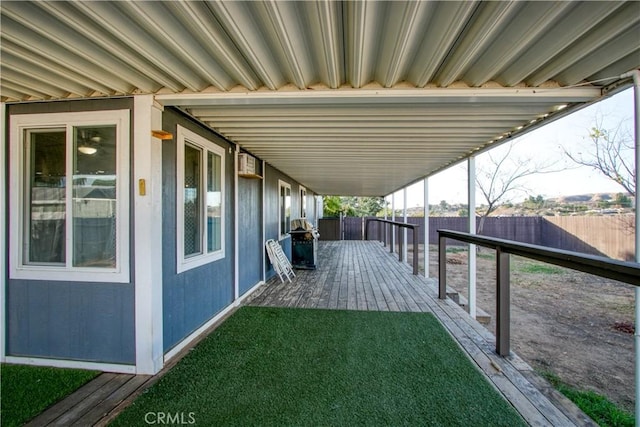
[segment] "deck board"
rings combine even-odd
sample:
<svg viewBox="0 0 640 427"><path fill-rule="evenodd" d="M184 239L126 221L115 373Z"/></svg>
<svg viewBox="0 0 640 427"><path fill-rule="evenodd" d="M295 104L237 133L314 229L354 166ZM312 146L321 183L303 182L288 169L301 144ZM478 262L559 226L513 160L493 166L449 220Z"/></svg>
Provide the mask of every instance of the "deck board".
<svg viewBox="0 0 640 427"><path fill-rule="evenodd" d="M495 351L495 336L450 299L440 301L437 296L437 283L433 280L413 275L409 265L399 262L397 256L377 242L359 241L320 241L319 247L317 270L299 270L295 279L290 283L281 284L277 277L270 280L246 300L245 304L263 306L362 310L432 312L490 382L520 413L530 425L551 426L596 425L571 402L558 393L536 374L530 366L515 354L505 358L499 356Z"/></svg>
<svg viewBox="0 0 640 427"><path fill-rule="evenodd" d="M282 283L275 277L257 289L245 301L246 305L333 309L431 312L439 321L496 389L513 405L530 425L541 426L564 425L596 426L587 416L534 372L530 366L515 354L505 358L498 356L495 351L495 336L450 299L438 300L436 281L413 275L409 265L398 262L397 257L377 242L344 241L340 242L319 242L318 270L297 270L294 281ZM47 410L27 424L31 426L62 425L90 425L105 426L144 389L155 382L178 362L181 355L164 367L160 374L152 377L104 373ZM189 349L185 348L181 354L187 354ZM205 337L204 333L196 342Z"/></svg>

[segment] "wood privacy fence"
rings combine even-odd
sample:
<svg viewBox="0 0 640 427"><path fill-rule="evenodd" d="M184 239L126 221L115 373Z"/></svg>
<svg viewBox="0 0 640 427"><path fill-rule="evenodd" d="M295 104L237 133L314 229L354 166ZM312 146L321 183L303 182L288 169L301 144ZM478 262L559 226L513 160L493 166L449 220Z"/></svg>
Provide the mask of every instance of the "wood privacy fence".
<svg viewBox="0 0 640 427"><path fill-rule="evenodd" d="M610 216L568 216L546 217L487 217L484 226L483 235L584 253L606 256L622 260L634 260L634 233L633 229L634 215L612 215ZM364 235L366 218L345 217L341 219L337 218L327 218L319 220L320 240L362 240L366 238ZM444 229L467 232L467 217L429 217L429 243L434 245L438 243L437 230ZM406 222L421 226L417 233L420 245L424 243L424 218L416 217L409 217ZM368 232L372 240L378 236L380 223L371 221ZM408 233L407 244L413 243L412 233ZM449 244L463 244L457 241Z"/></svg>

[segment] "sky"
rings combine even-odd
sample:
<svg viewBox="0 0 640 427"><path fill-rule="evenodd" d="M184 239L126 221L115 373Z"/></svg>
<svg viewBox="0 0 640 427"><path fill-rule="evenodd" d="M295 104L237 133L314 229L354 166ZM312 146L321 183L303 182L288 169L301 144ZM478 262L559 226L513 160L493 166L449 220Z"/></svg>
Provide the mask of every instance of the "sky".
<svg viewBox="0 0 640 427"><path fill-rule="evenodd" d="M605 129L613 129L623 122L629 129L633 130L633 89L630 88L602 101L564 117L515 139L511 155L521 159L528 159L537 164L548 162L554 163L553 169L562 171L533 175L523 179L522 184L527 188L526 192L513 193L507 198L512 202L519 202L528 197L541 195L546 199L560 196L607 192L624 192L623 188L604 176L600 172L587 167L578 167L567 158L562 147L573 153L584 150L589 142L589 132L597 117L602 117ZM429 204L437 204L444 199L449 203L467 203L467 162L465 161L429 178ZM407 189L407 207L423 206L423 183L419 182ZM476 157L476 170L480 169L487 161L489 153L495 157L508 148L505 144ZM403 191L395 193L396 209L403 206ZM487 203L477 190L476 195L476 205Z"/></svg>

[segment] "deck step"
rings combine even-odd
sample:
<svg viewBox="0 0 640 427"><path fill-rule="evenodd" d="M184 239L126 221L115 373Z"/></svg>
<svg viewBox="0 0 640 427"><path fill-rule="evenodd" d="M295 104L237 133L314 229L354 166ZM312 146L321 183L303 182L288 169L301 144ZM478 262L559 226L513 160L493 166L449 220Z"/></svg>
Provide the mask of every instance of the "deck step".
<svg viewBox="0 0 640 427"><path fill-rule="evenodd" d="M447 297L451 299L468 312L468 302L466 298L454 289L448 287L447 292ZM476 320L480 323L484 325L490 324L492 316L487 313L479 307L476 306Z"/></svg>

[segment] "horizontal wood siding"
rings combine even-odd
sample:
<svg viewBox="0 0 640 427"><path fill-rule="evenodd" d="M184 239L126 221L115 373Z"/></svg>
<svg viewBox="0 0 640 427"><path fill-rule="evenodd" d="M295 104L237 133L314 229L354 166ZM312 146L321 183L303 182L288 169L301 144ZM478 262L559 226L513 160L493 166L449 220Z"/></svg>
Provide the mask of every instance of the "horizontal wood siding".
<svg viewBox="0 0 640 427"><path fill-rule="evenodd" d="M104 363L135 364L134 279L129 283L96 283L8 279L5 296L7 329L6 343L8 356L52 358ZM41 102L7 105L7 114L33 114L133 109L133 98L116 98L114 99L74 100L55 102ZM134 272L133 239L128 242L132 259L123 261L130 263L132 277ZM133 206L133 190L130 194L130 206ZM133 124L130 130L130 139L132 142ZM20 249L8 247L9 251ZM129 218L133 225L133 214ZM3 180L3 186L8 182Z"/></svg>
<svg viewBox="0 0 640 427"><path fill-rule="evenodd" d="M170 349L233 302L234 286L234 190L234 155L229 152L229 144L209 130L175 110L166 108L163 114L163 129L177 135L178 124L225 148L225 184L226 188L225 203L226 213L225 236L226 240L225 255L223 259L177 274L176 223L176 163L177 145L175 139L163 141L163 219L163 338L165 351Z"/></svg>

